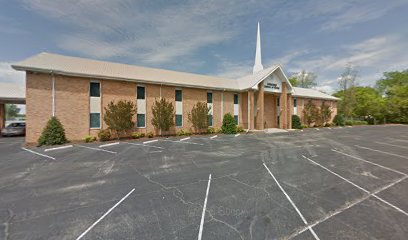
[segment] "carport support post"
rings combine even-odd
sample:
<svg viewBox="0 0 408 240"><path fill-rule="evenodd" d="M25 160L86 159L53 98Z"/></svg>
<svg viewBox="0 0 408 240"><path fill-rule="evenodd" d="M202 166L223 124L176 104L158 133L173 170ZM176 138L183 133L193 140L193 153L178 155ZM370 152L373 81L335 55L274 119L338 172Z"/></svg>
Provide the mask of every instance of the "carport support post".
<svg viewBox="0 0 408 240"><path fill-rule="evenodd" d="M4 103L0 103L0 129L4 127L5 127L5 105Z"/></svg>

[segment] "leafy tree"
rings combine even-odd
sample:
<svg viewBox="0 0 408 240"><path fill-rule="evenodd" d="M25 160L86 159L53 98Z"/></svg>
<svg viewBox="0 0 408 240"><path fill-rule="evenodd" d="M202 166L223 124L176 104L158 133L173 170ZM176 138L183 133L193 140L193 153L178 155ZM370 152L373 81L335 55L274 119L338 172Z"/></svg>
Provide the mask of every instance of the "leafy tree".
<svg viewBox="0 0 408 240"><path fill-rule="evenodd" d="M6 118L8 119L18 117L19 113L21 109L16 106L18 105L12 104L6 104Z"/></svg>
<svg viewBox="0 0 408 240"><path fill-rule="evenodd" d="M302 129L302 124L300 119L299 116L295 115L292 115L292 128L295 129Z"/></svg>
<svg viewBox="0 0 408 240"><path fill-rule="evenodd" d="M133 117L136 112L136 108L134 103L130 101L125 100L121 100L116 103L113 101L110 102L107 107L105 107L104 121L112 131L115 131L118 139L121 134L133 128L135 123L134 124Z"/></svg>
<svg viewBox="0 0 408 240"><path fill-rule="evenodd" d="M193 107L190 113L188 113L188 119L191 124L192 122L193 128L194 128L196 132L201 133L203 129L204 130L207 131L208 127L208 116L210 109L205 102L197 102Z"/></svg>
<svg viewBox="0 0 408 240"><path fill-rule="evenodd" d="M151 121L152 125L154 126L156 130L159 130L161 135L163 131L169 131L171 127L175 125L175 112L173 104L169 101L164 98L159 99L161 100L155 100L155 101L152 107L152 113L153 117Z"/></svg>
<svg viewBox="0 0 408 240"><path fill-rule="evenodd" d="M332 113L331 107L328 105L323 101L320 107L320 112L319 116L321 125L323 125L323 126L331 119Z"/></svg>
<svg viewBox="0 0 408 240"><path fill-rule="evenodd" d="M223 120L221 129L222 133L227 134L236 134L237 132L237 126L234 117L229 113L228 113L223 116Z"/></svg>
<svg viewBox="0 0 408 240"><path fill-rule="evenodd" d="M336 126L344 126L345 124L345 122L342 116L338 114L334 117L333 122Z"/></svg>
<svg viewBox="0 0 408 240"><path fill-rule="evenodd" d="M308 126L311 126L312 123L317 121L318 119L319 111L317 107L313 103L310 99L305 105L303 111L303 113L304 119Z"/></svg>
<svg viewBox="0 0 408 240"><path fill-rule="evenodd" d="M51 117L46 126L43 130L41 135L38 141L39 146L44 145L54 145L63 144L67 142L66 136L65 135L65 131L62 124L61 123L56 117Z"/></svg>
<svg viewBox="0 0 408 240"><path fill-rule="evenodd" d="M408 70L404 70L406 71L385 72L384 77L377 82L376 86L379 91L385 96L385 115L388 122L403 123L408 123Z"/></svg>
<svg viewBox="0 0 408 240"><path fill-rule="evenodd" d="M339 89L340 87L340 93L342 93L341 101L340 101L338 105L339 107L339 113L343 113L346 118L350 118L352 115L353 107L355 104L355 92L356 80L358 75L358 71L356 70L354 66L349 63L350 64L347 64L345 69L341 75L338 79Z"/></svg>
<svg viewBox="0 0 408 240"><path fill-rule="evenodd" d="M317 77L317 75L316 74L312 72L308 72L304 70L301 71L291 76L289 80L293 86L305 88L311 88L317 85L316 81Z"/></svg>

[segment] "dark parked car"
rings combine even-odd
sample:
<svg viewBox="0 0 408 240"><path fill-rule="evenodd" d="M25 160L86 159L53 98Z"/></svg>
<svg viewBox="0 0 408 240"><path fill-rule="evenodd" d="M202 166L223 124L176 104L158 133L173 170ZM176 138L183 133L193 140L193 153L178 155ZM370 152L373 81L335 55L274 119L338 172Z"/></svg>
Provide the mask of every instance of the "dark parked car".
<svg viewBox="0 0 408 240"><path fill-rule="evenodd" d="M4 136L25 136L26 130L26 126L25 122L14 122L12 123L11 123L6 127L2 129L1 130L1 135Z"/></svg>

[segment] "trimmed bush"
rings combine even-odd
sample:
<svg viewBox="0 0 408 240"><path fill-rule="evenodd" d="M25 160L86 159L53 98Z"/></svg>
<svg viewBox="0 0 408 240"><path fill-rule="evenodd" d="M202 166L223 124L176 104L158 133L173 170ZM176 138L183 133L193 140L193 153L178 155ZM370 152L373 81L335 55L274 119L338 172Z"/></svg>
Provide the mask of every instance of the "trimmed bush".
<svg viewBox="0 0 408 240"><path fill-rule="evenodd" d="M237 132L240 133L244 132L244 128L242 126L238 126L237 128Z"/></svg>
<svg viewBox="0 0 408 240"><path fill-rule="evenodd" d="M209 127L207 133L212 134L216 133L216 129L212 127Z"/></svg>
<svg viewBox="0 0 408 240"><path fill-rule="evenodd" d="M325 123L324 127L331 127L333 125L330 123Z"/></svg>
<svg viewBox="0 0 408 240"><path fill-rule="evenodd" d="M162 136L164 131L165 132L169 131L171 127L175 125L175 112L173 104L171 101L164 98L163 98L159 100L155 100L155 101L151 109L152 109L152 114L153 116L151 122L154 127L155 127L156 131L159 131Z"/></svg>
<svg viewBox="0 0 408 240"><path fill-rule="evenodd" d="M221 130L222 128L222 133L227 134L236 134L237 132L237 126L234 117L229 113L228 113L224 115Z"/></svg>
<svg viewBox="0 0 408 240"><path fill-rule="evenodd" d="M185 134L185 133L182 129L176 132L176 136L184 136Z"/></svg>
<svg viewBox="0 0 408 240"><path fill-rule="evenodd" d="M124 133L130 130L134 127L135 123L133 121L133 117L136 112L136 106L132 101L121 100L116 103L113 101L109 102L108 106L104 108L105 110L104 121L109 128L110 129L115 132L118 139Z"/></svg>
<svg viewBox="0 0 408 240"><path fill-rule="evenodd" d="M301 125L303 130L303 128L308 128L308 126L304 124Z"/></svg>
<svg viewBox="0 0 408 240"><path fill-rule="evenodd" d="M149 132L148 134L147 132L147 137L149 138L153 138L154 137L154 133L153 132Z"/></svg>
<svg viewBox="0 0 408 240"><path fill-rule="evenodd" d="M356 125L366 125L370 124L366 121L354 120L347 120L346 122L345 120L345 125L351 126Z"/></svg>
<svg viewBox="0 0 408 240"><path fill-rule="evenodd" d="M208 121L208 116L210 109L207 105L207 103L205 102L197 102L193 107L190 113L188 113L188 119L189 121L192 125L196 133L201 133L207 129L209 124Z"/></svg>
<svg viewBox="0 0 408 240"><path fill-rule="evenodd" d="M109 141L111 138L111 132L108 130L100 130L98 133L98 137L100 141Z"/></svg>
<svg viewBox="0 0 408 240"><path fill-rule="evenodd" d="M336 115L333 120L333 123L337 126L344 126L345 124L343 117L340 115Z"/></svg>
<svg viewBox="0 0 408 240"><path fill-rule="evenodd" d="M67 142L68 142L65 135L65 131L62 124L61 123L56 117L51 117L46 126L43 130L41 135L38 141L39 146L44 145L56 145L63 144Z"/></svg>
<svg viewBox="0 0 408 240"><path fill-rule="evenodd" d="M292 115L292 128L295 129L302 129L302 124L300 119L299 116L295 115Z"/></svg>
<svg viewBox="0 0 408 240"><path fill-rule="evenodd" d="M84 140L86 143L92 142L96 141L96 137L88 135L88 136L85 137Z"/></svg>
<svg viewBox="0 0 408 240"><path fill-rule="evenodd" d="M133 139L137 139L142 138L146 135L144 133L134 132L135 133L131 133L133 134L131 135Z"/></svg>

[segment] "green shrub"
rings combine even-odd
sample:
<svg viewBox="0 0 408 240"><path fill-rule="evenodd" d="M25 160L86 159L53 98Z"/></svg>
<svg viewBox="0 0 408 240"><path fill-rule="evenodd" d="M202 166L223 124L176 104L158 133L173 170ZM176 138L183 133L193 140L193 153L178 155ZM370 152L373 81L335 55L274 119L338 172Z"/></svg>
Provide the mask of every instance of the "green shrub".
<svg viewBox="0 0 408 240"><path fill-rule="evenodd" d="M153 138L154 137L154 133L153 132L149 132L148 134L147 132L147 137L149 138Z"/></svg>
<svg viewBox="0 0 408 240"><path fill-rule="evenodd" d="M222 133L222 129L221 128L217 128L216 130L215 128L215 133Z"/></svg>
<svg viewBox="0 0 408 240"><path fill-rule="evenodd" d="M212 134L216 133L216 129L212 127L209 127L207 131L207 133Z"/></svg>
<svg viewBox="0 0 408 240"><path fill-rule="evenodd" d="M96 137L88 135L88 136L85 137L84 140L86 143L92 142L96 141Z"/></svg>
<svg viewBox="0 0 408 240"><path fill-rule="evenodd" d="M111 138L111 134L110 130L106 130L108 129L104 130L100 130L98 133L98 137L100 141L109 141Z"/></svg>
<svg viewBox="0 0 408 240"><path fill-rule="evenodd" d="M368 125L368 122L367 121L353 120L347 120L346 122L345 120L345 125L351 126L356 125Z"/></svg>
<svg viewBox="0 0 408 240"><path fill-rule="evenodd" d="M333 120L333 123L337 126L344 126L345 124L343 117L340 115L336 115Z"/></svg>
<svg viewBox="0 0 408 240"><path fill-rule="evenodd" d="M138 139L144 137L145 134L144 133L134 132L135 133L131 133L133 134L131 135L133 139Z"/></svg>
<svg viewBox="0 0 408 240"><path fill-rule="evenodd" d="M237 132L237 126L234 117L229 113L228 113L224 115L221 130L222 128L222 133L227 134L236 134Z"/></svg>
<svg viewBox="0 0 408 240"><path fill-rule="evenodd" d="M330 123L325 123L324 127L331 127L333 125Z"/></svg>
<svg viewBox="0 0 408 240"><path fill-rule="evenodd" d="M176 136L184 136L185 134L185 133L182 129L176 132Z"/></svg>
<svg viewBox="0 0 408 240"><path fill-rule="evenodd" d="M308 128L308 126L304 124L301 125L302 129L304 128Z"/></svg>
<svg viewBox="0 0 408 240"><path fill-rule="evenodd" d="M184 135L189 136L193 135L192 134L192 132L190 131L186 131L185 130Z"/></svg>
<svg viewBox="0 0 408 240"><path fill-rule="evenodd" d="M169 131L171 127L175 125L175 112L173 104L170 100L165 100L167 99L163 98L159 100L155 100L155 101L151 109L152 109L152 117L153 115L151 122L155 129L161 133L159 134L163 134L163 132ZM149 133L148 136L149 138Z"/></svg>
<svg viewBox="0 0 408 240"><path fill-rule="evenodd" d="M104 108L105 110L104 121L109 128L116 133L117 138L119 138L121 134L133 128L135 123L133 121L133 117L136 112L136 106L132 101L121 100L116 103L113 101L109 102L108 106Z"/></svg>
<svg viewBox="0 0 408 240"><path fill-rule="evenodd" d="M300 119L299 116L295 115L292 115L292 128L295 129L302 129L302 124Z"/></svg>
<svg viewBox="0 0 408 240"><path fill-rule="evenodd" d="M244 132L244 128L242 126L238 126L237 128L237 132L240 133Z"/></svg>
<svg viewBox="0 0 408 240"><path fill-rule="evenodd" d="M41 135L39 139L38 138L38 143L40 146L43 145L54 145L63 144L67 142L66 136L65 135L65 131L62 124L61 123L56 117L51 117L46 126L43 130Z"/></svg>
<svg viewBox="0 0 408 240"><path fill-rule="evenodd" d="M144 138L146 135L145 133L140 133L140 138Z"/></svg>
<svg viewBox="0 0 408 240"><path fill-rule="evenodd" d="M354 125L353 124L353 121L351 120L346 120L345 123L345 125L350 126Z"/></svg>

